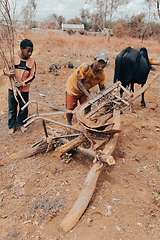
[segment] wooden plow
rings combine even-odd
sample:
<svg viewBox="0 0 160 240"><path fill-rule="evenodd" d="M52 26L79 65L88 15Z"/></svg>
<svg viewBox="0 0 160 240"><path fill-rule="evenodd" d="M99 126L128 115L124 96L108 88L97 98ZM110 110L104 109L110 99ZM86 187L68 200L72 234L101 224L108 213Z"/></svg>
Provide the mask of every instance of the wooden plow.
<svg viewBox="0 0 160 240"><path fill-rule="evenodd" d="M25 158L46 150L54 149L52 155L56 157L59 157L71 150L73 150L93 158L93 165L86 179L82 190L77 200L67 215L62 222L60 226L66 232L73 228L84 212L88 205L95 189L98 178L101 171L106 164L110 165L114 165L115 161L112 155L116 145L119 134L121 132L120 127L120 111L131 106L132 102L146 90L154 80L160 77L160 75L158 75L133 95L118 82L105 89L81 105L77 107L75 111L71 112L76 115L77 122L76 126L71 126L57 121L50 118L49 117L70 112L64 109L42 103L38 103L35 101L31 101L24 105L22 110L30 104L35 103L37 107L37 112L25 121L27 121L25 127L37 120L42 120L45 136L44 138L37 142L27 149L11 155L11 159ZM69 129L72 133L67 134L63 132L59 134L46 126L46 121ZM38 109L38 105L49 107L54 111L50 113L39 113ZM121 87L127 95L121 98L117 95ZM57 140L64 145L57 146L53 148Z"/></svg>

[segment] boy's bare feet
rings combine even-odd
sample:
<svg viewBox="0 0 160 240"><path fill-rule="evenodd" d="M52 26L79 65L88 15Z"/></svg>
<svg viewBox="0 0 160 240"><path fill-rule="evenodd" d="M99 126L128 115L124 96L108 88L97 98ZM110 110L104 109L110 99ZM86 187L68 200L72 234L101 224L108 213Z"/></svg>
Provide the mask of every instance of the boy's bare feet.
<svg viewBox="0 0 160 240"><path fill-rule="evenodd" d="M16 131L14 130L16 129L12 128L8 130L8 134L11 135Z"/></svg>
<svg viewBox="0 0 160 240"><path fill-rule="evenodd" d="M27 131L27 128L23 126L21 126L20 129L22 133L23 133Z"/></svg>

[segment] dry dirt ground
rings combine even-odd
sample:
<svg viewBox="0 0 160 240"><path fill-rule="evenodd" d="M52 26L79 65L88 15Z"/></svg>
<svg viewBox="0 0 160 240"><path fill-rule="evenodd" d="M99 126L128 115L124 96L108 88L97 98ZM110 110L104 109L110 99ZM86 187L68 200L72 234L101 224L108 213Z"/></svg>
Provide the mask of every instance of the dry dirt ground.
<svg viewBox="0 0 160 240"><path fill-rule="evenodd" d="M25 159L10 159L11 154L27 148L44 136L42 122L36 121L28 127L28 131L23 134L18 130L11 137L7 133L7 87L8 79L4 76L0 77L0 152L1 156L0 167L0 240L17 239L35 239L94 240L156 240L160 239L160 124L159 120L160 114L160 79L154 81L145 94L146 108L140 108L140 97L134 101L132 114L127 108L121 116L121 132L113 155L116 161L113 167L106 166L101 173L92 198L85 212L74 228L66 233L60 228L60 224L78 197L87 175L92 165L93 160L83 155L77 154L72 155L69 162L66 158L56 158L52 156L52 151L41 153ZM110 61L105 70L106 76L106 86L110 86L113 80L114 64L114 58L121 49L128 46L137 47L144 46L148 48L149 57L160 58L160 44L155 40L145 41L142 45L140 40L112 38L109 44L106 38L95 37L77 36L45 35L27 33L23 37L31 39L35 45L33 56L37 64L37 71L36 78L30 87L30 99L65 108L65 85L68 78L75 69L67 68L68 61L72 61L75 67L84 62L91 62L97 51L104 48L108 53ZM63 66L56 73L48 72L48 67L54 63L58 63ZM36 106L32 103L29 107L29 115L36 113ZM66 129L50 123L49 126L60 131L66 131ZM40 106L38 111L51 113L51 109ZM66 123L66 118L62 115L53 119ZM149 78L156 72L151 72ZM160 65L156 71L160 71Z"/></svg>

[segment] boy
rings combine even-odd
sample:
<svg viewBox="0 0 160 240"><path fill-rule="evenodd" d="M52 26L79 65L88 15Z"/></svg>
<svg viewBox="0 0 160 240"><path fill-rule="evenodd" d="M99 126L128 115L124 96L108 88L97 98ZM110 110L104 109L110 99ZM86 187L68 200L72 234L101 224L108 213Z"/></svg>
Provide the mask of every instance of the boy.
<svg viewBox="0 0 160 240"><path fill-rule="evenodd" d="M98 84L100 89L100 91L104 89L104 85L105 75L103 69L106 67L108 59L108 54L104 51L99 51L96 56L95 61L90 64L84 64L78 67L75 71L70 77L67 82L66 89L66 106L67 110L72 110L77 106L77 102L79 99L80 104L84 103L87 99L91 98L91 96L89 90ZM66 114L67 120L69 125L73 124L72 123L73 114L69 113Z"/></svg>
<svg viewBox="0 0 160 240"><path fill-rule="evenodd" d="M4 71L4 74L10 77L16 76L17 81L18 82L14 83L16 87L18 87L25 102L27 103L29 99L29 88L31 83L35 77L36 67L36 63L30 58L32 54L33 50L33 43L28 39L24 39L20 44L20 50L21 50L20 54L15 56L14 58L14 62L15 70ZM18 126L23 134L27 129L23 126L24 124L23 120L24 121L28 116L28 108L25 108L22 112L21 108L22 108L24 104L21 99L19 95L17 96L18 102L16 100L14 96L13 91L11 84L9 84L8 95L8 125L9 129L8 133L11 134L15 133L16 127L16 121L18 122ZM17 115L17 108L19 104L18 118Z"/></svg>

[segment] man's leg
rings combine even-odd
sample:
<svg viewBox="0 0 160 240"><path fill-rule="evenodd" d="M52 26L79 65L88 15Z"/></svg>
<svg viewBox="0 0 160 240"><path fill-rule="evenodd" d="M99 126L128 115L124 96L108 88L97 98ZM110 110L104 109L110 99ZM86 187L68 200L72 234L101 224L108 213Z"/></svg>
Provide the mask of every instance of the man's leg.
<svg viewBox="0 0 160 240"><path fill-rule="evenodd" d="M72 121L73 115L72 113L68 113L66 114L68 125L72 125Z"/></svg>
<svg viewBox="0 0 160 240"><path fill-rule="evenodd" d="M77 105L78 98L70 95L67 93L66 94L66 109L69 110L73 110ZM73 115L72 113L67 113L66 115L68 124L71 125L72 125L72 121Z"/></svg>
<svg viewBox="0 0 160 240"><path fill-rule="evenodd" d="M80 104L82 104L87 101L87 96L86 95L82 95L79 99ZM91 106L88 106L85 110L85 114L86 114L91 111Z"/></svg>

